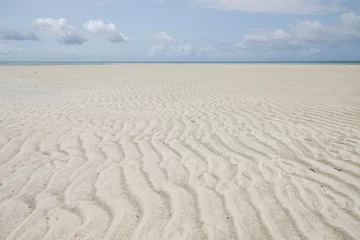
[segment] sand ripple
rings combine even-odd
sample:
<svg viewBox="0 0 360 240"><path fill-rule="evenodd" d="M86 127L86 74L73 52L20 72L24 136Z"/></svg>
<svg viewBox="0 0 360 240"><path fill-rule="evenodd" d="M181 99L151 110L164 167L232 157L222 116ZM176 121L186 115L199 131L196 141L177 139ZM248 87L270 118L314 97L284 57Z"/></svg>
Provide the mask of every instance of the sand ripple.
<svg viewBox="0 0 360 240"><path fill-rule="evenodd" d="M358 79L360 68L356 66L312 66L160 65L115 65L111 66L63 66L1 67L0 92L0 239L195 239L360 239L360 85Z"/></svg>

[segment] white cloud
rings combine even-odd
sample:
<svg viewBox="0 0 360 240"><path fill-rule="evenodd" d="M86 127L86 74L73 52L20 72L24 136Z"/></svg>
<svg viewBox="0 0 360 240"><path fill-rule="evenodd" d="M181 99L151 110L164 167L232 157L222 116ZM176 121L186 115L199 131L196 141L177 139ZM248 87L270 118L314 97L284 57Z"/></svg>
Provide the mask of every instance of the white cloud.
<svg viewBox="0 0 360 240"><path fill-rule="evenodd" d="M152 45L149 51L149 56L154 57L165 57L163 56L170 57L181 57L192 56L196 56L201 53L202 54L204 54L204 48L203 50L199 49L200 50L193 49L192 45L190 44L181 44L163 45L159 44L161 45Z"/></svg>
<svg viewBox="0 0 360 240"><path fill-rule="evenodd" d="M241 42L235 44L235 46L242 49L259 50L267 50L274 49L278 50L289 49L299 49L300 47L299 43L294 39L293 40L291 35L280 29L273 32L265 31L256 31L246 34L243 38Z"/></svg>
<svg viewBox="0 0 360 240"><path fill-rule="evenodd" d="M341 21L345 27L346 26L349 29L359 32L360 32L360 15L356 15L355 13L346 13L341 16Z"/></svg>
<svg viewBox="0 0 360 240"><path fill-rule="evenodd" d="M251 34L246 34L244 37L244 41L247 42L266 42L269 40L264 36L258 35L250 33Z"/></svg>
<svg viewBox="0 0 360 240"><path fill-rule="evenodd" d="M242 49L246 49L246 47L245 43L241 42L237 42L239 43L235 43L235 47Z"/></svg>
<svg viewBox="0 0 360 240"><path fill-rule="evenodd" d="M122 32L117 31L116 25L113 23L106 24L100 19L96 20L90 20L84 23L84 28L91 33L98 34L108 39L109 41L114 42L129 42L130 40L121 33Z"/></svg>
<svg viewBox="0 0 360 240"><path fill-rule="evenodd" d="M36 20L36 24L40 29L40 31L49 33L55 35L57 39L60 43L69 45L76 44L80 45L84 43L84 42L88 40L82 36L77 30L76 28L68 24L67 20L63 18L58 19L48 18L39 18Z"/></svg>
<svg viewBox="0 0 360 240"><path fill-rule="evenodd" d="M38 38L34 32L21 32L14 29L9 26L0 23L0 38L7 40L15 40L20 41L24 40L37 41L38 39Z"/></svg>
<svg viewBox="0 0 360 240"><path fill-rule="evenodd" d="M163 49L163 46L161 45L152 45L149 51L149 55L151 56L155 56L160 55Z"/></svg>
<svg viewBox="0 0 360 240"><path fill-rule="evenodd" d="M290 24L290 30L293 36L298 39L303 41L314 42L325 42L334 43L353 42L360 41L360 15L356 15L355 13L346 13L341 16L339 24L330 26L324 26L321 22L317 21L311 21L307 20L303 21L297 20L295 24Z"/></svg>
<svg viewBox="0 0 360 240"><path fill-rule="evenodd" d="M123 1L121 0L94 0L94 3L95 5L103 7L104 6L111 3L117 3Z"/></svg>
<svg viewBox="0 0 360 240"><path fill-rule="evenodd" d="M308 55L313 55L319 53L320 53L320 49L315 48L312 48L308 49L303 49L302 52L303 54Z"/></svg>
<svg viewBox="0 0 360 240"><path fill-rule="evenodd" d="M205 57L209 55L212 51L212 49L208 47L199 47L201 48L196 51L196 56L199 57Z"/></svg>
<svg viewBox="0 0 360 240"><path fill-rule="evenodd" d="M360 43L360 15L356 15L355 13L345 13L340 18L338 24L327 26L318 21L302 20L304 21L298 20L293 24L289 24L289 31L287 32L281 29L272 32L266 31L257 31L246 34L240 42L235 45L240 48L248 48L257 50L268 49L299 49L304 44L310 43L314 44L319 43L340 44L349 43Z"/></svg>
<svg viewBox="0 0 360 240"><path fill-rule="evenodd" d="M180 44L178 45L174 45L170 46L170 47L165 54L165 55L170 56L182 57L183 56L189 56L192 52L192 46L189 44Z"/></svg>
<svg viewBox="0 0 360 240"><path fill-rule="evenodd" d="M108 3L112 1L110 0L94 0L95 5L102 6L103 6Z"/></svg>
<svg viewBox="0 0 360 240"><path fill-rule="evenodd" d="M161 32L157 33L153 36L156 36L154 37L160 40L162 40L166 42L173 43L177 42L176 41L174 38L168 35L164 32Z"/></svg>
<svg viewBox="0 0 360 240"><path fill-rule="evenodd" d="M0 44L0 55L4 55L12 53L20 52L23 50L20 48L12 48L4 44Z"/></svg>
<svg viewBox="0 0 360 240"><path fill-rule="evenodd" d="M276 31L272 33L272 38L276 40L289 40L291 38L290 34L286 33L284 30L280 29L276 30Z"/></svg>
<svg viewBox="0 0 360 240"><path fill-rule="evenodd" d="M300 21L302 20L297 20L295 24L291 24L290 26L290 30L293 37L302 41L315 42L322 42L327 41L334 38L337 35L334 27L327 27L318 21L312 21L308 20Z"/></svg>
<svg viewBox="0 0 360 240"><path fill-rule="evenodd" d="M323 1L317 0L193 0L194 3L201 6L211 8L227 11L234 11L257 12L286 13L299 14L314 14L330 12L339 11L343 11L344 9L339 2L328 0Z"/></svg>

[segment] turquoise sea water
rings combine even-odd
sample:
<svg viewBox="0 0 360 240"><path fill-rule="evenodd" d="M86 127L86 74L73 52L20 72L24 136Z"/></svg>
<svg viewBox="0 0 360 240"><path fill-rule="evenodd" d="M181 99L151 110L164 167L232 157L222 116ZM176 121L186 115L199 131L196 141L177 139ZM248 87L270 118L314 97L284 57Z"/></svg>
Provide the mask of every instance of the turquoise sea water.
<svg viewBox="0 0 360 240"><path fill-rule="evenodd" d="M352 65L360 65L360 61L247 61L249 62L243 61L171 61L167 62L163 61L131 61L127 62L123 61L0 61L0 65L14 66L25 66L48 65L98 65L121 64L314 64L318 65L319 64Z"/></svg>

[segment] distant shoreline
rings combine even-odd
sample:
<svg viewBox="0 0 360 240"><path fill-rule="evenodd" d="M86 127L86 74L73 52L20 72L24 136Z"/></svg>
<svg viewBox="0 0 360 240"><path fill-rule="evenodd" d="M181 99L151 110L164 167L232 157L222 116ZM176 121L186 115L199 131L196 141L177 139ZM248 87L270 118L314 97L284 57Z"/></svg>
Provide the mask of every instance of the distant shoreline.
<svg viewBox="0 0 360 240"><path fill-rule="evenodd" d="M315 65L360 65L360 61L0 61L0 66L34 66L49 65L53 66L60 65L102 65L125 64L261 64L290 65L294 64Z"/></svg>

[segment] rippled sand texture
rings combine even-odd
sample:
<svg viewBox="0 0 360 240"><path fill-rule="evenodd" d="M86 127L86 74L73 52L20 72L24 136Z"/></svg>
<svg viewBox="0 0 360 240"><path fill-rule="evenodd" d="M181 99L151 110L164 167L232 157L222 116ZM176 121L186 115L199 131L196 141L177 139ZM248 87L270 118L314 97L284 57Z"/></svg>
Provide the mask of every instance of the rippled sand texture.
<svg viewBox="0 0 360 240"><path fill-rule="evenodd" d="M0 67L0 239L142 239L146 240L195 239L312 239L360 239L360 66L262 65L177 65L171 64L137 65Z"/></svg>

